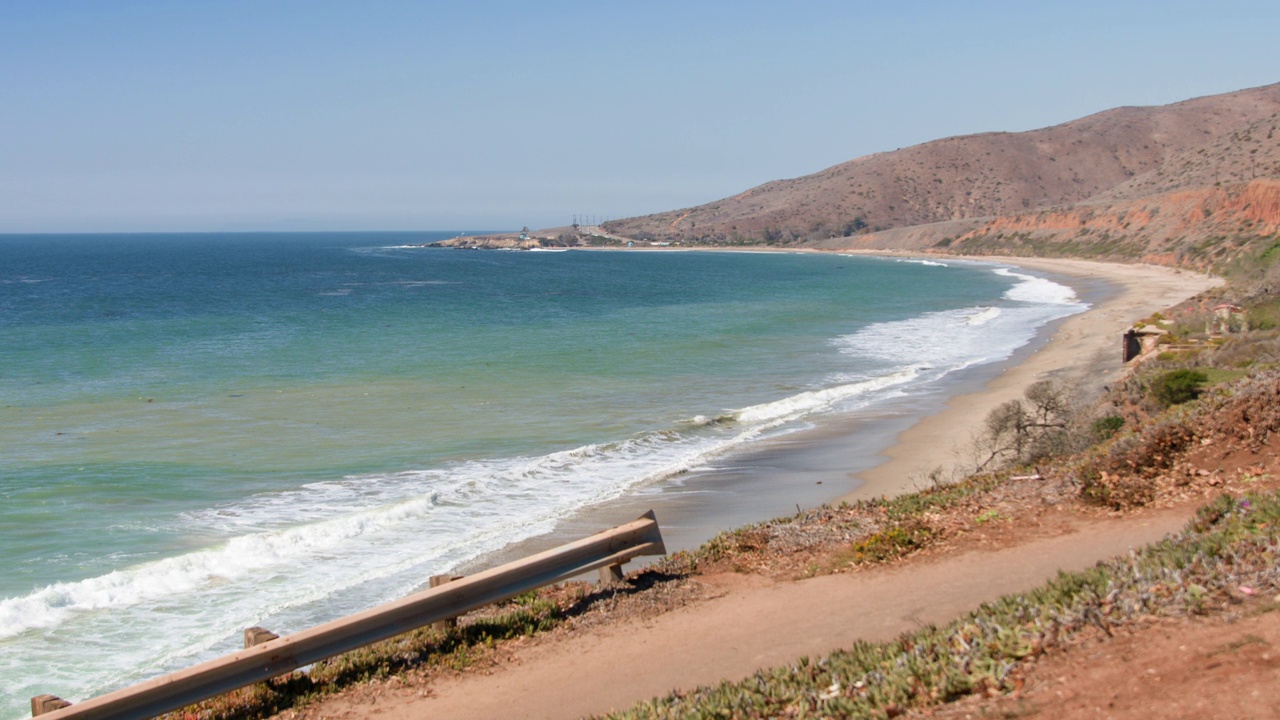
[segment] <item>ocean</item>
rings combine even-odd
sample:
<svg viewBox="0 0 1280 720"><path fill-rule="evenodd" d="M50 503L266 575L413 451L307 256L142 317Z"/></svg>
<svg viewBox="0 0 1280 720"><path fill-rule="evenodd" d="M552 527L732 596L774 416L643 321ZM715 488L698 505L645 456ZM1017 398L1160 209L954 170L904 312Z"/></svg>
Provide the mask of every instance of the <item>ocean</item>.
<svg viewBox="0 0 1280 720"><path fill-rule="evenodd" d="M30 696L48 692L75 701L239 649L243 627L260 625L285 634L407 594L429 578L548 532L580 510L669 484L696 485L701 473L828 418L855 416L974 368L1007 359L1049 323L1085 308L1070 288L1024 271L986 263L757 252L517 252L449 250L419 246L455 233L382 233L0 236L0 720L28 717Z"/></svg>

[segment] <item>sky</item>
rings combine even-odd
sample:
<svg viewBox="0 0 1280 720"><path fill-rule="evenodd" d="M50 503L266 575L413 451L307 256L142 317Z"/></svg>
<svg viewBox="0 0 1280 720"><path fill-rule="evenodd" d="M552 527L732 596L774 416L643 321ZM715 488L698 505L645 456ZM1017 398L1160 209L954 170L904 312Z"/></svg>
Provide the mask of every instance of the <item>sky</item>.
<svg viewBox="0 0 1280 720"><path fill-rule="evenodd" d="M345 230L499 230L632 216L702 204L771 180L805 175L860 156L961 134L1041 128L1121 105L1153 105L1280 82L1274 39L1280 27L1280 4L1273 0L1009 2L903 0L650 2L432 2L296 0L0 0L0 233Z"/></svg>

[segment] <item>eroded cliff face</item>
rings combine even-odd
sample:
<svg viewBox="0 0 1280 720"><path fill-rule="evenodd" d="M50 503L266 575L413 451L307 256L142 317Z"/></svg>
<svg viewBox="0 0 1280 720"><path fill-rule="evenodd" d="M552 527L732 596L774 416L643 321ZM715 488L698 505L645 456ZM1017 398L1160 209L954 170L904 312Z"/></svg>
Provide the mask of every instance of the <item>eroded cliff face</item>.
<svg viewBox="0 0 1280 720"><path fill-rule="evenodd" d="M1133 260L1211 269L1247 250L1256 240L1280 234L1280 179L1262 178L1245 183L1178 191L1152 197L1106 204L1088 203L1066 208L992 218L965 232L955 235L921 239L918 249L973 254L1066 255L1118 260Z"/></svg>
<svg viewBox="0 0 1280 720"><path fill-rule="evenodd" d="M1271 179L1261 180L1250 182L1245 191L1229 206L1240 213L1245 219L1269 228L1269 232L1276 232L1280 227L1280 180Z"/></svg>

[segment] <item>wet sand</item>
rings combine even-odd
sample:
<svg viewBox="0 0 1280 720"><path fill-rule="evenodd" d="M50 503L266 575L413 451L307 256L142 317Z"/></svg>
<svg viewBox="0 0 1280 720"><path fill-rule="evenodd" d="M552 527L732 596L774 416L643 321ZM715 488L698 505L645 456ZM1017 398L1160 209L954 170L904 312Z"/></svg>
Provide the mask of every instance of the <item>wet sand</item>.
<svg viewBox="0 0 1280 720"><path fill-rule="evenodd" d="M759 667L793 662L795 657L819 655L857 640L884 640L928 622L943 622L983 601L1037 585L1063 569L1081 569L1111 555L1153 541L1185 523L1184 511L1168 511L1148 516L1080 525L1063 534L993 551L967 553L940 561L778 584L732 575L710 580L724 584L718 597L658 617L641 619L555 643L521 648L498 669L440 680L427 693L415 687L389 687L364 697L336 697L316 712L331 717L412 718L434 713L460 717L575 717L599 713L671 691L746 676ZM877 407L872 413L826 418L816 427L769 440L714 467L582 513L552 535L530 542L543 546L629 519L654 506L670 550L692 547L718 531L786 513L797 505L897 494L918 488L926 471L951 465L991 408L1022 393L1030 383L1050 378L1094 393L1126 372L1120 357L1120 335L1133 322L1216 285L1216 279L1162 268L1019 259L1015 264L1071 284L1091 307L1087 312L1053 323L1005 362L971 369L951 381Z"/></svg>
<svg viewBox="0 0 1280 720"><path fill-rule="evenodd" d="M1084 313L1067 318L1051 329L1048 341L1021 360L1001 368L1000 373L979 390L952 396L941 411L926 417L899 435L884 454L887 460L860 474L861 486L841 498L847 500L880 495L894 495L914 490L912 479L935 468L950 468L965 457L975 431L992 409L1009 400L1019 398L1029 385L1043 379L1058 381L1086 396L1096 396L1106 385L1119 379L1126 370L1121 361L1122 334L1134 322L1223 283L1219 278L1159 266L1110 264L1079 260L1011 258L1002 261L1048 275L1076 288L1088 301L1089 287L1101 282L1112 290Z"/></svg>
<svg viewBox="0 0 1280 720"><path fill-rule="evenodd" d="M581 511L561 523L553 533L521 542L460 571L469 572L530 554L632 520L650 508L656 512L669 551L694 548L721 531L795 512L798 508L913 491L929 485L928 472L942 467L944 477L965 460L974 432L994 406L1020 396L1028 385L1049 378L1094 394L1124 374L1120 353L1122 334L1133 322L1221 283L1216 278L1157 266L1109 264L1074 260L982 258L997 263L1014 265L1072 286L1090 307L1086 312L1046 325L1034 340L1005 361L969 369L933 386L913 389L905 396L850 415L824 417L817 426L760 442L756 448L729 456L684 476Z"/></svg>

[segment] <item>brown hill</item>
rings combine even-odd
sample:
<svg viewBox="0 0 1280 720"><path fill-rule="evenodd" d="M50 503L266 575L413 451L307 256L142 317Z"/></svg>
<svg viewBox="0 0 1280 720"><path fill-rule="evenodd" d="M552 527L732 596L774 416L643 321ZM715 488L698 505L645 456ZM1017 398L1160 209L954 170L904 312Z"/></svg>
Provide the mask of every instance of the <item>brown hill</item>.
<svg viewBox="0 0 1280 720"><path fill-rule="evenodd" d="M1091 198L1095 202L1109 202L1153 196L1181 190L1248 182L1257 178L1280 177L1280 139L1275 138L1280 125L1280 114L1274 113L1239 129L1224 133L1208 144L1172 156L1158 167Z"/></svg>
<svg viewBox="0 0 1280 720"><path fill-rule="evenodd" d="M1280 137L1280 114L1274 114L1229 132L1200 147L1174 155L1158 167L1080 203L1050 209L995 217L962 227L929 226L906 229L857 239L865 248L880 243L917 249L938 248L961 253L1088 257L1223 269L1236 256L1264 251L1275 245L1280 227Z"/></svg>
<svg viewBox="0 0 1280 720"><path fill-rule="evenodd" d="M755 243L924 248L984 227L983 219L1031 215L1047 228L1050 223L1043 211L1093 201L1091 213L1106 214L1108 206L1175 191L1280 176L1272 125L1280 112L1280 83L1156 107L1121 107L1048 128L1019 133L991 133L943 139L896 151L865 156L801 178L771 182L729 198L697 207L607 223L608 231L635 238L700 243ZM1215 188L1238 199L1245 190L1232 191ZM1079 217L1064 226L1078 232ZM1230 205L1233 200L1207 201Z"/></svg>

